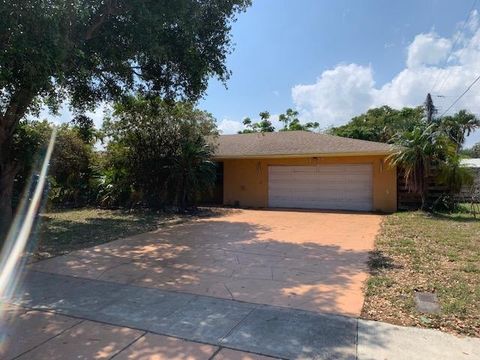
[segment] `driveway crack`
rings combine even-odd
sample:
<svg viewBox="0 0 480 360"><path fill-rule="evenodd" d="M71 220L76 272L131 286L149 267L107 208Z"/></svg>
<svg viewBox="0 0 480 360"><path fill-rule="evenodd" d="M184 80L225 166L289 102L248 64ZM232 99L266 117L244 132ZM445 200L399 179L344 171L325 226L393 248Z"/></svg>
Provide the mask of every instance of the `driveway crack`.
<svg viewBox="0 0 480 360"><path fill-rule="evenodd" d="M108 359L114 359L116 357L128 348L138 341L147 334L147 332L143 332L143 333L128 344L112 356Z"/></svg>
<svg viewBox="0 0 480 360"><path fill-rule="evenodd" d="M227 334L223 336L218 340L218 344L221 345L224 339L228 337L230 335L247 319L258 307L258 305L256 306L254 306L242 319L227 332Z"/></svg>
<svg viewBox="0 0 480 360"><path fill-rule="evenodd" d="M229 293L232 300L236 300L235 299L232 292L231 291L227 286L226 284L223 284L225 288L228 292Z"/></svg>
<svg viewBox="0 0 480 360"><path fill-rule="evenodd" d="M84 322L86 320L78 320L80 321L76 322L72 325L71 326L64 329L58 333L50 337L44 341L21 353L17 355L13 358L11 359L13 360L17 359L26 354L38 348L48 342L52 340L69 331L78 325ZM33 309L32 311L38 311Z"/></svg>

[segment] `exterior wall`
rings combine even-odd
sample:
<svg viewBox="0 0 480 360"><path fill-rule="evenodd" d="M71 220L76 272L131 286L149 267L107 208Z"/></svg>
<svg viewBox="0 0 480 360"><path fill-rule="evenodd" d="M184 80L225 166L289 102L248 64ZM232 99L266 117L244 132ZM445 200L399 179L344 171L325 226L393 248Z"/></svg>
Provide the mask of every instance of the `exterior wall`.
<svg viewBox="0 0 480 360"><path fill-rule="evenodd" d="M396 169L387 164L384 156L351 156L347 157L292 158L250 159L224 159L224 204L227 205L245 207L258 207L262 208L268 206L268 165L297 165L348 164L369 163L373 165L373 205L375 211L386 212L394 212L397 208L397 182Z"/></svg>

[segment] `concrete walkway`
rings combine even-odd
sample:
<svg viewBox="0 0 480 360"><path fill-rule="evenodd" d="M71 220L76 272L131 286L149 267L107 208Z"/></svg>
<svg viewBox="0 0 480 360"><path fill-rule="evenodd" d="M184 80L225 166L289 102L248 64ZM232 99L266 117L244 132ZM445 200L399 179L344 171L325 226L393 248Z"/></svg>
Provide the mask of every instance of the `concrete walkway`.
<svg viewBox="0 0 480 360"><path fill-rule="evenodd" d="M42 311L24 311L11 316L14 326L3 325L7 338L14 339L14 350L5 349L2 358L38 359L42 358L61 359L67 354L73 358L164 359L263 359L267 356L286 359L480 359L480 339L460 338L432 330L406 328L335 315L327 315L306 311L162 290L32 271L24 278L24 288L11 303L27 308ZM34 331L35 318L42 331ZM7 311L16 312L14 306Z"/></svg>

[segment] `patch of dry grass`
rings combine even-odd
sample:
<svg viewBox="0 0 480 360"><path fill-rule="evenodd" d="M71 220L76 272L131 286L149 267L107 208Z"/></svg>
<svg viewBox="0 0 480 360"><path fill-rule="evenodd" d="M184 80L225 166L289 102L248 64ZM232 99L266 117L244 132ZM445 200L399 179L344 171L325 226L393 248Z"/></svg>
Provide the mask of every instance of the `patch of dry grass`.
<svg viewBox="0 0 480 360"><path fill-rule="evenodd" d="M382 321L400 325L417 326L440 329L444 331L473 336L480 336L480 221L467 213L441 214L434 215L422 212L403 212L388 216L383 223L382 230L376 241L376 248L370 259L371 276L366 285L365 291L366 297L362 314L364 318ZM414 299L414 291L424 291L435 292L440 302L441 312L435 315L418 313L415 308Z"/></svg>
<svg viewBox="0 0 480 360"><path fill-rule="evenodd" d="M85 209L79 209L56 211L41 214L38 220L37 229L34 235L36 243L31 252L34 258L38 260L68 253L72 251L86 248L129 236L154 230L164 225L188 220L199 217L220 215L229 210L223 209L204 208L196 212L181 215L171 212L140 210L129 211L125 210L111 210L89 208Z"/></svg>

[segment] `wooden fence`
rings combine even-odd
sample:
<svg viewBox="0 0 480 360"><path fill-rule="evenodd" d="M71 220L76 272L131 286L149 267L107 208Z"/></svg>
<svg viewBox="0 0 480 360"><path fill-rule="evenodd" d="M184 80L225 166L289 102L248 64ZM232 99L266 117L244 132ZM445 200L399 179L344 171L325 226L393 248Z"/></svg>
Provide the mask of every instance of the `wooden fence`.
<svg viewBox="0 0 480 360"><path fill-rule="evenodd" d="M403 169L397 169L397 202L399 210L411 210L420 208L421 204L421 198L419 194L409 192L404 179L404 173ZM432 204L436 201L446 192L447 188L446 186L438 184L437 178L438 176L438 169L434 166L432 166L428 177L427 188L427 200L426 198L427 205ZM464 187L458 197L459 201L466 202L471 202L473 200L480 203L480 168L471 168L475 176L475 184L474 188L470 187Z"/></svg>

